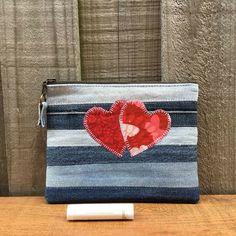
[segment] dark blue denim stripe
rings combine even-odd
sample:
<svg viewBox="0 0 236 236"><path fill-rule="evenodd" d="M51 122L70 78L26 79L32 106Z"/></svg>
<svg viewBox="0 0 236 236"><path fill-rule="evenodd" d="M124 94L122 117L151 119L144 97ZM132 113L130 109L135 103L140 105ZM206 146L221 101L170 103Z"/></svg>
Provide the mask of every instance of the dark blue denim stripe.
<svg viewBox="0 0 236 236"><path fill-rule="evenodd" d="M56 130L65 129L84 129L83 121L84 117L84 114L59 114L53 115L51 114L47 116L47 125L48 129L58 129ZM170 113L171 118L172 122L171 126L174 127L193 127L197 126L197 114L195 113Z"/></svg>
<svg viewBox="0 0 236 236"><path fill-rule="evenodd" d="M159 109L163 109L167 111L196 111L197 109L197 102L193 101L172 101L170 102L145 102L146 107L148 111ZM57 105L49 105L48 108L48 112L71 112L75 111L80 112L85 112L89 109L95 106L101 107L107 110L109 110L112 104L113 103L94 103L92 104L77 104Z"/></svg>
<svg viewBox="0 0 236 236"><path fill-rule="evenodd" d="M199 187L187 188L163 188L141 187L75 187L77 188L71 187L57 188L51 187L47 187L45 193L45 197L48 203L79 203L114 202L169 202L190 203L194 203L198 202L199 198Z"/></svg>
<svg viewBox="0 0 236 236"><path fill-rule="evenodd" d="M162 162L192 162L196 161L197 157L197 147L194 145L175 146L173 145L157 145L149 149L132 158L127 150L125 152L122 158L119 158L111 152L100 146L84 146L78 147L74 146L70 147L47 147L47 165L52 166L74 165L91 164L114 163L134 163L151 162L155 163Z"/></svg>

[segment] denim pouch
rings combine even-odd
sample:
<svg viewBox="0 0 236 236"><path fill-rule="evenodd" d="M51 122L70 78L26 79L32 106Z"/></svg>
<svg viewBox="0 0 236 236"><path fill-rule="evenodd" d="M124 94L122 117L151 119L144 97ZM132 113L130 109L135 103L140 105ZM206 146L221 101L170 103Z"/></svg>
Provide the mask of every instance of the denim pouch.
<svg viewBox="0 0 236 236"><path fill-rule="evenodd" d="M53 80L49 80L43 83L43 91L39 108L39 125L47 127L47 161L45 198L49 203L130 202L172 202L195 203L199 200L199 188L197 168L197 111L198 85L194 83L176 83L171 84L159 83L109 83L57 82Z"/></svg>

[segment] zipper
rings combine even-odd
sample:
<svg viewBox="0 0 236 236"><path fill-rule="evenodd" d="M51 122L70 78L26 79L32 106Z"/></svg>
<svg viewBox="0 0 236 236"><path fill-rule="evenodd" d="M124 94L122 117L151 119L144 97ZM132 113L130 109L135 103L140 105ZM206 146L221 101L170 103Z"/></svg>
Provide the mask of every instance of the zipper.
<svg viewBox="0 0 236 236"><path fill-rule="evenodd" d="M43 83L47 84L45 85L56 84L99 84L132 84L156 84L177 84L177 82L155 82L151 81L143 82L121 82L117 81L111 82L104 82L88 81L58 81L55 79L49 79ZM198 83L194 82L180 82L183 84L191 83L196 84Z"/></svg>
<svg viewBox="0 0 236 236"><path fill-rule="evenodd" d="M58 81L55 79L47 79L47 80L43 82L42 88L42 92L39 100L38 111L38 125L42 127L45 127L46 123L46 116L47 102L46 104L47 98L47 86L53 84L98 84L96 83L103 84L131 84L134 82L121 82L117 81L113 82L103 82L85 81ZM176 82L157 82L149 81L147 82L136 82L133 84L154 84L152 83L161 84L176 84ZM180 82L184 84L191 83L197 84L195 83L197 82Z"/></svg>
<svg viewBox="0 0 236 236"><path fill-rule="evenodd" d="M49 79L45 81L44 81L42 85L42 90L41 95L39 100L38 109L38 120L37 125L41 127L45 127L46 125L46 118L47 104L46 99L47 101L47 86L49 83L53 83L56 82L56 79Z"/></svg>
<svg viewBox="0 0 236 236"><path fill-rule="evenodd" d="M52 84L57 82L56 79L47 79L47 80L43 82L42 88L42 92L40 98L40 100L45 101L46 101L47 97L47 86L48 84Z"/></svg>
<svg viewBox="0 0 236 236"><path fill-rule="evenodd" d="M85 81L58 81L55 79L47 79L47 80L43 82L42 88L42 92L40 98L40 102L43 102L47 100L47 85L54 84L98 84L96 83L103 84L130 84L133 82L117 82L119 81L113 82L103 82ZM149 81L147 82L135 82L135 84L151 84L155 83L158 84L178 84L175 82L157 82ZM184 84L190 83L192 83L196 84L196 82L180 82Z"/></svg>

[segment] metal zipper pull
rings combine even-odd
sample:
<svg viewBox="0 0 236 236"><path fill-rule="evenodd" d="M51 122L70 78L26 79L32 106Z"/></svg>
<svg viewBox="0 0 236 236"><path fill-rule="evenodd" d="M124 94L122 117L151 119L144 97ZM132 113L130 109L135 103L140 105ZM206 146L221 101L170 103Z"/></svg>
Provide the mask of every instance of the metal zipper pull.
<svg viewBox="0 0 236 236"><path fill-rule="evenodd" d="M46 84L50 84L58 82L55 80L57 79L47 79Z"/></svg>

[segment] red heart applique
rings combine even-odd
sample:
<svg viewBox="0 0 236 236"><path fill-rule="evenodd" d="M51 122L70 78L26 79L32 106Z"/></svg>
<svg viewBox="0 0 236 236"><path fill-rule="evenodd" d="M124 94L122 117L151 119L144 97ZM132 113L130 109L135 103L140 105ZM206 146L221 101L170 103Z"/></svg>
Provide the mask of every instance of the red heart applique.
<svg viewBox="0 0 236 236"><path fill-rule="evenodd" d="M140 101L129 101L125 103L121 111L120 118L119 116L120 122L120 127L127 147L131 155L134 156L155 145L155 144L166 136L170 128L171 123L171 119L168 113L163 110L156 110L152 112L148 112L145 107L145 105Z"/></svg>
<svg viewBox="0 0 236 236"><path fill-rule="evenodd" d="M119 100L114 103L109 111L105 110L100 107L94 107L89 110L86 114L84 120L84 125L89 134L100 144L107 149L118 156L121 157L124 151L126 146L120 129L119 118L120 112L125 103L125 100Z"/></svg>

